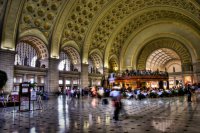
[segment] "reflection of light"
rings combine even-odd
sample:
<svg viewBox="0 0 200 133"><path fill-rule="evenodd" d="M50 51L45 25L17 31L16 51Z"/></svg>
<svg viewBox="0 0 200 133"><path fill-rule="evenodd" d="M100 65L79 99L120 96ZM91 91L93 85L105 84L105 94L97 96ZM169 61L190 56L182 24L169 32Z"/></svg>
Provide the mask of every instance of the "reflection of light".
<svg viewBox="0 0 200 133"><path fill-rule="evenodd" d="M85 128L83 129L88 129L89 128L89 124L88 121L84 121L83 127Z"/></svg>
<svg viewBox="0 0 200 133"><path fill-rule="evenodd" d="M172 125L173 121L174 120L163 120L163 118L161 119L157 119L152 121L152 124L155 128L156 129L160 131L165 132L167 129L168 128Z"/></svg>
<svg viewBox="0 0 200 133"><path fill-rule="evenodd" d="M96 108L97 104L96 102L98 101L94 98L91 103L92 107Z"/></svg>
<svg viewBox="0 0 200 133"><path fill-rule="evenodd" d="M100 116L97 116L97 121L100 125L101 123L101 121Z"/></svg>
<svg viewBox="0 0 200 133"><path fill-rule="evenodd" d="M106 124L110 124L110 115L106 115L106 121L105 119Z"/></svg>
<svg viewBox="0 0 200 133"><path fill-rule="evenodd" d="M64 99L58 99L58 110L57 108L58 112L58 122L60 126L61 127L59 128L64 130L66 126L67 130L69 127L69 117L68 108L68 104L65 104L65 107L62 106L64 105L62 101ZM65 109L66 110L63 109L64 107Z"/></svg>
<svg viewBox="0 0 200 133"><path fill-rule="evenodd" d="M92 114L89 114L89 125L92 126L93 125Z"/></svg>
<svg viewBox="0 0 200 133"><path fill-rule="evenodd" d="M36 132L35 127L33 127L30 129L30 133L35 133Z"/></svg>
<svg viewBox="0 0 200 133"><path fill-rule="evenodd" d="M76 121L74 124L75 129L76 128L78 128L78 125Z"/></svg>

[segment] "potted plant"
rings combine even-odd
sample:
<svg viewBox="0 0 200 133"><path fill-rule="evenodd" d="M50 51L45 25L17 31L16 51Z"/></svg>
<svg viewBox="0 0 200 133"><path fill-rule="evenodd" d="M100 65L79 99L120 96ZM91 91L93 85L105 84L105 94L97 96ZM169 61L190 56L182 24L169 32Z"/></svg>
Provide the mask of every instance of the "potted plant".
<svg viewBox="0 0 200 133"><path fill-rule="evenodd" d="M6 83L8 79L7 76L6 72L5 72L1 70L0 71L0 91Z"/></svg>

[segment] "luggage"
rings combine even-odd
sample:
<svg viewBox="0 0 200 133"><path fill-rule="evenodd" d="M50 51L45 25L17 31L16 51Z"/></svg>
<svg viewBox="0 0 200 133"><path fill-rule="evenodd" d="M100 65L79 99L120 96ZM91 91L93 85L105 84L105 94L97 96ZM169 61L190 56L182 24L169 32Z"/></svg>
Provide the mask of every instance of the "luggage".
<svg viewBox="0 0 200 133"><path fill-rule="evenodd" d="M107 101L109 100L105 98L103 99L102 100L102 104L106 105L110 102Z"/></svg>

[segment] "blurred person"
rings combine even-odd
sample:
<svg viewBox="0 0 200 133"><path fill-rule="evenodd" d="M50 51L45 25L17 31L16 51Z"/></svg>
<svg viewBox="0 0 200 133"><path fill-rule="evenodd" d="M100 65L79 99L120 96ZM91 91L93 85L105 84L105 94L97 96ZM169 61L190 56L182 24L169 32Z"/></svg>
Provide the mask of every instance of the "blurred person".
<svg viewBox="0 0 200 133"><path fill-rule="evenodd" d="M119 121L119 114L121 107L121 94L119 88L120 87L114 86L112 91L110 93L110 97L112 97L112 100L114 108L114 114L113 119L117 121L118 119Z"/></svg>

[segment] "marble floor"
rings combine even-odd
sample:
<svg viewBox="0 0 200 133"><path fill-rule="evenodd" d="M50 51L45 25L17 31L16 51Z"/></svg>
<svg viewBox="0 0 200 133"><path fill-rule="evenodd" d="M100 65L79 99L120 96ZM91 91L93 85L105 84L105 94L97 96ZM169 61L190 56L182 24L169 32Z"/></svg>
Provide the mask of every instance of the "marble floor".
<svg viewBox="0 0 200 133"><path fill-rule="evenodd" d="M112 119L113 109L109 98L108 97L109 103L108 105L103 105L101 100L95 98L85 97L78 99L71 99L65 96L58 96L52 97L48 100L43 101L43 109L38 111L38 107L37 103L34 103L34 111L22 112L18 112L18 107L14 108L15 107L0 108L0 133L89 133L87 132L96 133L200 133L200 95L196 95L191 99L194 100L190 103L186 102L186 97L180 97L162 98L137 100L133 99L129 100L125 99L122 100L124 106L124 110L120 115L119 121L115 121ZM23 108L28 108L24 106ZM125 114L126 112L127 116Z"/></svg>

